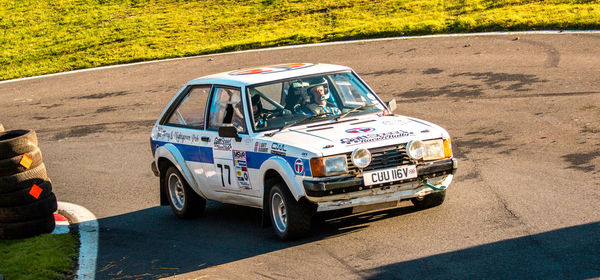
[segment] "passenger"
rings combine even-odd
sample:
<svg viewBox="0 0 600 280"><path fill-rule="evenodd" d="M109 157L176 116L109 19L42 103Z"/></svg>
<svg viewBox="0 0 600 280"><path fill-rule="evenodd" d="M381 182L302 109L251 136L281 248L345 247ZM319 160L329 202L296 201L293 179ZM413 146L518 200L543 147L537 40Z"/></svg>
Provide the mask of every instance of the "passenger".
<svg viewBox="0 0 600 280"><path fill-rule="evenodd" d="M254 124L256 128L264 128L266 125L266 118L264 110L263 110L259 95L255 95L251 97L252 105L252 110L253 114Z"/></svg>

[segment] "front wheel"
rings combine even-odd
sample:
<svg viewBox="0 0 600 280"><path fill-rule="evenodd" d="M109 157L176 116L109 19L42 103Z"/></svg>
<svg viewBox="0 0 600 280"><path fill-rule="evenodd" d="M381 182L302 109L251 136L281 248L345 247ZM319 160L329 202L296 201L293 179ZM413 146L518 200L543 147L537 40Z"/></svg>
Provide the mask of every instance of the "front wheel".
<svg viewBox="0 0 600 280"><path fill-rule="evenodd" d="M310 230L311 210L307 205L303 205L295 200L286 187L276 183L271 189L269 196L269 212L273 229L280 239L285 240L290 240L301 237L307 234Z"/></svg>
<svg viewBox="0 0 600 280"><path fill-rule="evenodd" d="M163 181L165 185L164 188L167 194L170 206L174 214L180 218L192 218L200 216L204 211L206 204L206 200L198 195L189 185L175 167L171 166L167 170Z"/></svg>
<svg viewBox="0 0 600 280"><path fill-rule="evenodd" d="M425 209L441 205L444 202L446 194L446 190L442 190L442 191L429 194L421 198L412 198L411 200L414 205L419 209Z"/></svg>

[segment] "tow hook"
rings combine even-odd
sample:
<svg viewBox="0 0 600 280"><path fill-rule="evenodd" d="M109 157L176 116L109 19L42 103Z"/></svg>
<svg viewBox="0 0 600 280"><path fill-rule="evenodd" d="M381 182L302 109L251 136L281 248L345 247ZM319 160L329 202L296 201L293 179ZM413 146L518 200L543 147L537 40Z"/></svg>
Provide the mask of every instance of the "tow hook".
<svg viewBox="0 0 600 280"><path fill-rule="evenodd" d="M424 185L437 191L444 190L448 187L447 186L443 186L443 185L439 187L437 187L431 184L426 181L423 182Z"/></svg>

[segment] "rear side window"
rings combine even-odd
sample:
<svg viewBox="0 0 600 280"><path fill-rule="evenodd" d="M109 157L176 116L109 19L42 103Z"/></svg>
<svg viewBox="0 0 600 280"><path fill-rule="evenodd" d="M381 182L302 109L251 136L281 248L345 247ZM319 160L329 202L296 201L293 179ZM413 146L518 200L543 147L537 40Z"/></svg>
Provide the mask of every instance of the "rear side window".
<svg viewBox="0 0 600 280"><path fill-rule="evenodd" d="M204 86L195 86L190 88L186 95L176 108L171 114L166 124L171 125L183 126L204 129L204 120L206 104L211 88L208 84Z"/></svg>

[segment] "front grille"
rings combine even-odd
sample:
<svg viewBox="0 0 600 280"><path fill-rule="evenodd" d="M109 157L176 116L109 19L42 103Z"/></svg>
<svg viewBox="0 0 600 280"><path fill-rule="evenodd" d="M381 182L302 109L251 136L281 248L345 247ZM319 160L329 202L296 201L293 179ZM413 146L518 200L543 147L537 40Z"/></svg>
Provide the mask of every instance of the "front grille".
<svg viewBox="0 0 600 280"><path fill-rule="evenodd" d="M347 153L346 156L347 164L349 173L358 177L362 177L362 172L393 167L411 164L411 161L406 152L406 144L399 144L397 145L389 146L370 149L369 150L372 156L372 160L369 166L365 167L362 171L357 167L353 163L351 159L351 153Z"/></svg>

